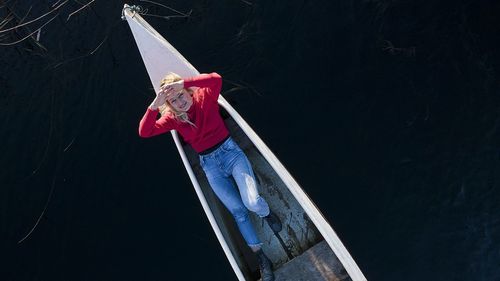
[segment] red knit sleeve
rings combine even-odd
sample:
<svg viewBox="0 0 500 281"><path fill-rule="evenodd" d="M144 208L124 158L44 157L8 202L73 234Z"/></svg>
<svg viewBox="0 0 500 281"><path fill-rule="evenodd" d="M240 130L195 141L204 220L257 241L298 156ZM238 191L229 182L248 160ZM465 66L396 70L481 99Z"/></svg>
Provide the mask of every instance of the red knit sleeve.
<svg viewBox="0 0 500 281"><path fill-rule="evenodd" d="M155 136L169 131L173 129L173 125L170 119L169 119L164 116L157 120L156 118L159 111L148 108L146 112L140 122L139 127L139 136L145 138Z"/></svg>
<svg viewBox="0 0 500 281"><path fill-rule="evenodd" d="M184 88L194 87L205 88L207 95L216 100L220 93L222 86L222 77L217 73L214 72L209 74L201 74L197 76L186 78L184 80Z"/></svg>

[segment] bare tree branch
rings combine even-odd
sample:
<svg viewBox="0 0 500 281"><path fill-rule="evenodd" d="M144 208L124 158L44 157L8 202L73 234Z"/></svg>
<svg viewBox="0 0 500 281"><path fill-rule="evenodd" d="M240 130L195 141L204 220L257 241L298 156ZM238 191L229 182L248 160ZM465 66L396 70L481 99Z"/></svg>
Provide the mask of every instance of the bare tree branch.
<svg viewBox="0 0 500 281"><path fill-rule="evenodd" d="M108 36L107 34L105 37L97 47L91 52L90 53L89 55L93 55L101 46L101 45L107 40Z"/></svg>
<svg viewBox="0 0 500 281"><path fill-rule="evenodd" d="M171 18L179 18L190 17L188 16L179 15L167 16L157 15L144 13L144 14L141 15L145 16L149 16L153 17L162 18L169 20Z"/></svg>
<svg viewBox="0 0 500 281"><path fill-rule="evenodd" d="M56 6L61 0L58 0L58 1L53 4L52 3L52 8Z"/></svg>
<svg viewBox="0 0 500 281"><path fill-rule="evenodd" d="M75 2L83 6L84 5L86 4L84 3L83 3L77 0L72 0Z"/></svg>
<svg viewBox="0 0 500 281"><path fill-rule="evenodd" d="M70 0L67 0L65 1L50 11L39 17L35 19L22 24L17 25L14 27L3 30L0 30L0 33L2 33L17 29L18 28L32 23L41 19L57 10L68 2ZM45 22L44 26L46 24Z"/></svg>
<svg viewBox="0 0 500 281"><path fill-rule="evenodd" d="M91 1L80 8L69 15L66 21L69 21L70 17L75 14L87 7L95 1L96 0L93 0Z"/></svg>
<svg viewBox="0 0 500 281"><path fill-rule="evenodd" d="M26 18L29 14L33 6L31 5L24 17L19 21L19 24L21 24Z"/></svg>
<svg viewBox="0 0 500 281"><path fill-rule="evenodd" d="M179 14L183 15L185 17L189 17L191 13L190 11L189 14L186 14L172 8L168 6L155 2L148 0L139 0L142 2L146 2L158 5L168 9Z"/></svg>
<svg viewBox="0 0 500 281"><path fill-rule="evenodd" d="M33 32L21 39L17 41L8 43L0 43L0 46L7 46L14 45L23 41L30 37L37 32L46 25L56 18L60 14L58 14L56 15L44 24L39 28Z"/></svg>
<svg viewBox="0 0 500 281"><path fill-rule="evenodd" d="M8 1L4 2L2 6L0 6L0 9L6 7L7 5L10 1L11 0L6 0Z"/></svg>
<svg viewBox="0 0 500 281"><path fill-rule="evenodd" d="M250 2L245 0L241 0L242 2L246 4L252 6L250 5L254 5Z"/></svg>
<svg viewBox="0 0 500 281"><path fill-rule="evenodd" d="M41 213L33 227L31 229L23 238L18 241L18 244L22 243L25 240L29 237L38 225L45 213L48 207L55 189L56 184L57 170L56 171L53 177L50 191L44 207ZM56 168L59 169L59 167Z"/></svg>
<svg viewBox="0 0 500 281"><path fill-rule="evenodd" d="M6 17L0 24L0 29L2 28L6 25L13 19L15 18L12 15L12 13Z"/></svg>
<svg viewBox="0 0 500 281"><path fill-rule="evenodd" d="M8 13L7 15L2 21L0 24L0 29L4 27L6 25L13 19L14 19L16 15L14 13L8 6L7 9ZM14 5L16 4L15 2ZM4 5L3 7L5 7Z"/></svg>
<svg viewBox="0 0 500 281"><path fill-rule="evenodd" d="M30 230L23 238L18 241L18 244L22 243L25 240L31 235L40 222L46 211L48 207L52 197L55 188L57 175L60 168L60 160L58 156L55 172L54 170L52 181L51 188L44 207L41 213L33 227ZM47 141L47 144L43 158L36 170L32 171L32 175L35 174L40 167L46 156L53 136L54 128L54 111L55 113L54 106L54 98L55 94L51 94L51 107L50 124L49 133Z"/></svg>
<svg viewBox="0 0 500 281"><path fill-rule="evenodd" d="M91 52L87 54L78 56L73 58L68 59L64 61L58 63L51 67L54 69L57 68L62 65L73 61L87 57L93 55L102 45L106 40L107 40L108 36L107 34L105 37L95 49Z"/></svg>

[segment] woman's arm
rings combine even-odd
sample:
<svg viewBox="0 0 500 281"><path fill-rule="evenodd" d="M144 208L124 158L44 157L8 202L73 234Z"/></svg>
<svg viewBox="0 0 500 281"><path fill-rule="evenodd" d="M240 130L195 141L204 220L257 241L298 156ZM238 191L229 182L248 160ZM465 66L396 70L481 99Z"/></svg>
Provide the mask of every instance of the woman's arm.
<svg viewBox="0 0 500 281"><path fill-rule="evenodd" d="M139 136L145 138L155 136L169 131L173 129L170 121L165 117L161 117L160 119L156 120L158 113L158 109L152 109L148 107L146 112L140 122L139 127Z"/></svg>
<svg viewBox="0 0 500 281"><path fill-rule="evenodd" d="M222 77L217 73L214 72L209 74L201 74L193 77L185 78L184 81L184 88L195 87L204 88L208 89L207 93L216 100L220 93L222 86Z"/></svg>

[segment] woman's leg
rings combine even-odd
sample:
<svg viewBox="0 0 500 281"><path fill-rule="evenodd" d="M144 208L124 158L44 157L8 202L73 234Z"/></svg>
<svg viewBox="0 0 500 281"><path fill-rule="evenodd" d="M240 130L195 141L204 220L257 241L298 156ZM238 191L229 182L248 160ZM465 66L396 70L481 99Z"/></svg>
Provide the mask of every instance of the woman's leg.
<svg viewBox="0 0 500 281"><path fill-rule="evenodd" d="M251 247L257 247L262 244L258 237L250 220L248 211L244 204L238 191L229 177L218 167L213 159L208 159L202 162L202 166L207 176L207 178L212 189L217 196L233 216L241 233L247 244Z"/></svg>
<svg viewBox="0 0 500 281"><path fill-rule="evenodd" d="M282 224L278 216L272 212L264 198L259 195L257 187L257 183L250 163L243 151L237 146L235 150L235 155L231 163L233 163L231 172L238 186L243 202L247 208L266 220L273 232L278 234L282 229Z"/></svg>
<svg viewBox="0 0 500 281"><path fill-rule="evenodd" d="M238 187L244 205L250 210L254 212L261 217L265 217L269 215L270 211L269 207L267 203L263 197L261 197L258 191L257 184L251 165L248 159L245 154L241 151L238 155L234 162L232 169L232 174Z"/></svg>
<svg viewBox="0 0 500 281"><path fill-rule="evenodd" d="M241 195L242 201L248 209L254 212L261 217L268 217L270 210L268 205L264 198L259 195L257 187L257 184L250 162L242 150L238 148L236 152L236 156L233 160L232 174L238 186ZM262 281L274 281L275 279L272 263L262 250L260 245L258 246L250 247L255 254L258 261ZM281 228L281 222L279 227L280 228L272 231L278 232Z"/></svg>
<svg viewBox="0 0 500 281"><path fill-rule="evenodd" d="M224 204L231 212L235 218L239 228L248 245L256 255L261 273L262 281L273 281L275 280L271 262L261 249L262 244L258 238L248 216L248 212L247 208L262 217L270 217L270 211L267 202L259 195L254 174L249 161L243 152L231 138L221 147L221 151L215 158L211 158L212 161L204 161L204 157L201 157L201 164L214 191ZM238 185L239 193L229 177L231 174ZM243 213L246 215L238 215Z"/></svg>

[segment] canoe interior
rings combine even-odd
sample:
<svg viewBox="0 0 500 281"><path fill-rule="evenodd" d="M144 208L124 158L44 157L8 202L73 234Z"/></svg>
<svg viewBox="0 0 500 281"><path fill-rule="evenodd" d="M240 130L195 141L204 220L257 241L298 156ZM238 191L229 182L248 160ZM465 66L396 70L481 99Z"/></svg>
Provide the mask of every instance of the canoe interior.
<svg viewBox="0 0 500 281"><path fill-rule="evenodd" d="M249 158L260 186L260 193L267 201L272 209L281 219L285 227L278 235L274 235L267 225L259 218L251 213L250 217L260 238L264 244L264 249L274 264L277 280L305 280L309 281L324 280L344 280L342 271L334 271L342 268L330 247L334 247L341 257L343 261L357 276L357 280L366 280L333 231L324 220L318 218L322 215L314 209L313 204L306 198L304 204L315 221L322 224L318 226L327 237L327 244L316 227L279 177L242 131L231 118L226 117L225 121L233 137L239 144ZM158 81L168 72L174 72L183 77L193 76L199 74L197 70L137 13L125 5L124 13L131 29L155 91L158 92ZM215 196L207 182L199 163L197 154L190 147L185 145L184 149L196 178L192 179L191 168L187 168L198 194L197 183L198 183L225 241L222 244L232 266L235 267L232 256L239 268L234 268L236 275L242 280L240 271L244 274L244 280L257 280L259 275L255 258L244 242L231 216ZM305 196L300 189L287 173L282 173L288 182L293 181L292 189L300 198ZM249 134L261 145L260 141L250 129ZM237 113L233 112L230 105L226 105L235 118L239 118ZM232 255L227 254L226 242ZM299 272L307 272L302 277ZM276 160L271 156L274 166ZM184 155L181 151L181 157L185 160ZM205 208L205 200L201 200ZM268 150L264 146L263 151Z"/></svg>
<svg viewBox="0 0 500 281"><path fill-rule="evenodd" d="M259 192L266 200L271 208L280 218L283 224L283 230L276 236L266 223L254 213L250 212L250 217L259 237L263 243L264 250L273 263L275 271L281 271L282 275L287 277L281 280L312 280L310 275L304 279L299 276L295 279L291 279L285 265L290 264L289 268L295 270L300 267L297 262L305 264L304 260L310 260L311 266L315 266L317 271L321 271L317 266L318 261L324 267L331 268L333 279L322 273L323 278L314 280L345 280L345 271L320 233L291 193L276 173L232 118L221 108L221 113L232 137L244 151L252 164L259 187ZM199 163L198 154L188 145L184 145L184 149L209 205L226 240L238 264L247 280L256 280L260 278L257 262L241 235L232 217L215 195L208 184L204 173ZM323 255L317 255L310 249L322 241L321 247ZM302 258L309 249L309 258ZM303 256L293 261L298 256Z"/></svg>

